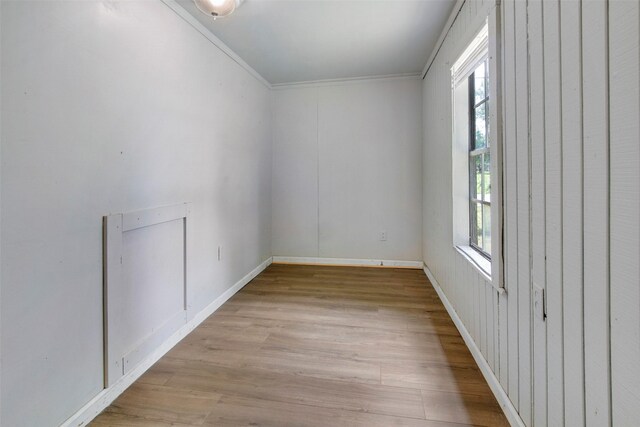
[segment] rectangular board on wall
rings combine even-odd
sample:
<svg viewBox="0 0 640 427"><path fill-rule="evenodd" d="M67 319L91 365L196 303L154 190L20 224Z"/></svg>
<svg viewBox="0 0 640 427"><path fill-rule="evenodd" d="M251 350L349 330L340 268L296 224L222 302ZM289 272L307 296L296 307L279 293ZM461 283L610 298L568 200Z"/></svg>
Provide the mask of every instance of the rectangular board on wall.
<svg viewBox="0 0 640 427"><path fill-rule="evenodd" d="M564 425L564 395L563 348L563 288L562 251L563 247L562 198L562 118L560 38L560 6L558 1L544 2L543 9L544 52L544 113L545 145L545 245L546 272L545 299L547 331L546 356L547 416L540 425Z"/></svg>
<svg viewBox="0 0 640 427"><path fill-rule="evenodd" d="M530 269L531 244L530 215L531 209L530 194L531 172L530 168L529 111L528 94L529 90L528 37L528 17L527 2L521 1L515 1L514 19L515 29L515 53L514 57L515 81L515 141L516 161L515 165L517 194L516 200L511 200L517 204L517 256L518 316L518 355L519 409L521 417L526 425L533 425L532 406L531 335L532 314L531 307L531 295L532 287Z"/></svg>
<svg viewBox="0 0 640 427"><path fill-rule="evenodd" d="M516 117L515 40L515 0L506 0L502 3L503 11L503 34L504 38L503 47L503 106L504 140L503 147L504 171L504 186L503 190L505 211L504 223L505 231L504 239L505 251L505 286L508 292L507 305L507 333L508 383L507 393L516 408L520 407L519 390L519 309L518 262L517 258L518 242L518 226L517 203L518 192L517 183Z"/></svg>
<svg viewBox="0 0 640 427"><path fill-rule="evenodd" d="M546 194L545 109L545 92L544 31L543 4L542 0L529 0L528 5L528 25L529 41L528 46L530 78L529 77L530 91L529 103L530 105L531 173L531 268L532 285L536 290L536 294L543 297L547 290L546 257ZM537 309L532 318L532 337L533 415L534 425L545 426L547 419L547 403L546 350L547 323L542 312Z"/></svg>
<svg viewBox="0 0 640 427"><path fill-rule="evenodd" d="M610 279L611 299L610 304L611 326L611 424L615 426L637 425L640 419L640 222L640 31L640 2L616 0L609 3L609 29L608 33L609 53L610 141Z"/></svg>
<svg viewBox="0 0 640 427"><path fill-rule="evenodd" d="M108 215L104 219L104 287L105 387L108 387L136 366L158 346L188 321L187 267L187 220L189 213L189 204L181 204L129 213Z"/></svg>
<svg viewBox="0 0 640 427"><path fill-rule="evenodd" d="M584 275L584 318L585 420L587 425L609 425L611 418L610 368L609 293L609 153L608 55L607 38L608 28L607 13L608 3L601 1L583 1L582 6L582 33L583 145L583 183L584 205L583 219Z"/></svg>
<svg viewBox="0 0 640 427"><path fill-rule="evenodd" d="M583 344L584 340L583 323L583 181L582 105L581 56L580 48L582 36L580 2L560 2L561 53L562 143L562 200L563 246L562 262L563 276L563 308L562 312L564 319L563 329L564 383L564 400L565 420L569 420L577 425L584 425L584 361Z"/></svg>

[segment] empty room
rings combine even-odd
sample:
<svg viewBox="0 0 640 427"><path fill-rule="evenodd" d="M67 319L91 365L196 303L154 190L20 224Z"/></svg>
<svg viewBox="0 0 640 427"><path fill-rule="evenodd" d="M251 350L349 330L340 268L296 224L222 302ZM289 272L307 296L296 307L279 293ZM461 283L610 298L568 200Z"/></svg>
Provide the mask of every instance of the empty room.
<svg viewBox="0 0 640 427"><path fill-rule="evenodd" d="M0 427L244 427L361 427L640 426L640 0L0 0Z"/></svg>

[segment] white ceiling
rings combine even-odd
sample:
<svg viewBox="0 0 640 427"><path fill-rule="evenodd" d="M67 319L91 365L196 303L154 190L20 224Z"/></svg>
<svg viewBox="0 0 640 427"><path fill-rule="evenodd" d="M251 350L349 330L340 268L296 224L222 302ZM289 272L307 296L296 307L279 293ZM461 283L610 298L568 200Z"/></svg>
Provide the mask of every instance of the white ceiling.
<svg viewBox="0 0 640 427"><path fill-rule="evenodd" d="M417 73L421 71L442 30L456 0L245 0L231 16L214 20L198 11L191 0L178 0L179 4L272 84L385 75Z"/></svg>

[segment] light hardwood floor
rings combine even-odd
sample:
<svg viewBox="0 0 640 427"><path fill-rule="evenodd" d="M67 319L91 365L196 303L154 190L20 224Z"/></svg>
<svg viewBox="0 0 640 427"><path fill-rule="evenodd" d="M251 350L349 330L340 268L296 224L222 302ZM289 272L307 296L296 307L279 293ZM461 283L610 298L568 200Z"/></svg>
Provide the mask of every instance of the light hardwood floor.
<svg viewBox="0 0 640 427"><path fill-rule="evenodd" d="M508 424L489 388L448 314L422 271L401 269L272 265L252 281L151 368L91 424L95 427L110 426L427 426L452 427L458 425L500 426Z"/></svg>

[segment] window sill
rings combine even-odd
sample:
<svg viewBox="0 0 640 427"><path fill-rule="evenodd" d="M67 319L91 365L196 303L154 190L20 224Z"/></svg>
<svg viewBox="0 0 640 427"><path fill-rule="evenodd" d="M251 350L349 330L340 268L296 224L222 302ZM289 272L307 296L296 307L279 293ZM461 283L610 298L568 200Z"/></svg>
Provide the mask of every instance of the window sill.
<svg viewBox="0 0 640 427"><path fill-rule="evenodd" d="M492 282L491 273L491 261L490 261L478 253L476 250L469 246L455 246L455 249L466 259L470 262L470 263L487 281Z"/></svg>

